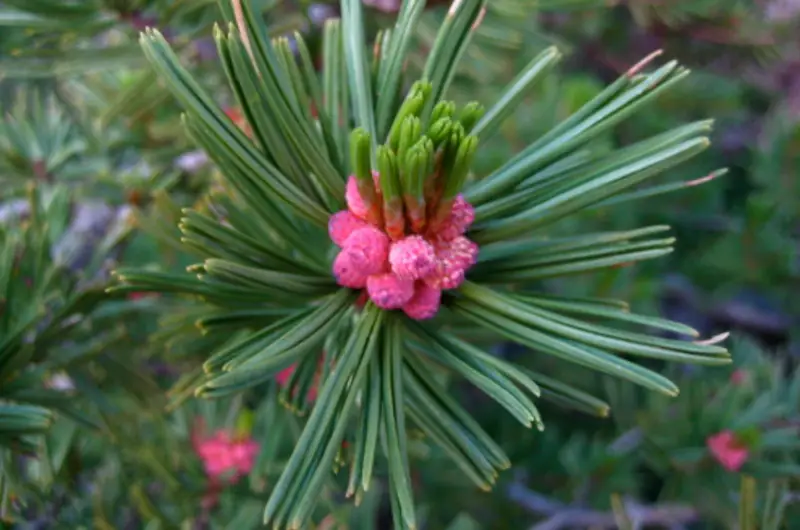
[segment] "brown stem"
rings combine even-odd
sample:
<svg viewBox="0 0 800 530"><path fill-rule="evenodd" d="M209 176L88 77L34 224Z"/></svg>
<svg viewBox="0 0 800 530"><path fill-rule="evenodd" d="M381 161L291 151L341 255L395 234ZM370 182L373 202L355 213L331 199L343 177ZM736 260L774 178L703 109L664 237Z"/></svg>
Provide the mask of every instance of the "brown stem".
<svg viewBox="0 0 800 530"><path fill-rule="evenodd" d="M612 530L617 528L617 519L614 513L577 507L556 501L528 489L520 481L515 481L508 487L508 494L511 499L530 511L546 519L532 526L530 530L557 530L569 528L587 528ZM678 504L643 505L632 499L626 499L624 505L627 517L633 524L635 528L650 526L665 528L679 528L683 525L696 521L699 517L697 510L690 506Z"/></svg>

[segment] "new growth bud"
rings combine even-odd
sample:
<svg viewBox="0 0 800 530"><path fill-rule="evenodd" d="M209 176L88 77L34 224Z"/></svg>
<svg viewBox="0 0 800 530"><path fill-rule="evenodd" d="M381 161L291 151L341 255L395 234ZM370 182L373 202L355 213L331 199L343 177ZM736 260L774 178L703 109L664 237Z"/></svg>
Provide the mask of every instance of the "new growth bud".
<svg viewBox="0 0 800 530"><path fill-rule="evenodd" d="M396 156L387 146L379 146L377 154L380 183L383 196L383 211L385 222L386 232L392 240L402 239L405 233L405 221L403 208L402 191Z"/></svg>
<svg viewBox="0 0 800 530"><path fill-rule="evenodd" d="M401 130L404 122L409 116L419 117L423 110L432 90L431 84L427 82L417 81L412 87L403 103L398 111L389 133L388 143L395 151L399 146Z"/></svg>
<svg viewBox="0 0 800 530"><path fill-rule="evenodd" d="M477 261L478 247L464 235L474 220L476 212L460 193L468 177L478 144L478 138L469 134L484 114L484 108L474 102L458 110L454 102L442 101L434 105L429 101L432 90L429 82L417 82L412 87L393 120L385 144L377 147L375 154L376 172L372 172L371 139L367 132L357 128L351 135L351 157L354 174L348 181L346 189L348 211L335 213L329 221L329 234L334 243L342 249L334 261L333 270L339 285L356 289L365 289L370 301L386 310L402 309L411 319L425 319L434 317L440 307L442 290L458 288L463 282L467 271ZM428 121L420 117L426 107L433 107Z"/></svg>
<svg viewBox="0 0 800 530"><path fill-rule="evenodd" d="M426 212L425 189L426 180L433 170L433 157L434 149L432 141L424 136L418 143L409 150L405 157L405 163L402 167L401 177L403 189L403 198L409 218L412 230L416 233L422 233L426 226Z"/></svg>
<svg viewBox="0 0 800 530"><path fill-rule="evenodd" d="M474 136L468 136L461 140L456 140L455 136L451 136L450 152L454 154L451 164L445 172L445 179L439 202L433 214L431 222L431 229L438 230L447 219L451 212L457 196L466 182L470 168L477 150L478 138ZM457 146L452 142L459 141Z"/></svg>
<svg viewBox="0 0 800 530"><path fill-rule="evenodd" d="M453 124L452 120L448 117L443 117L434 122L431 126L428 132L428 136L437 148L442 145L443 142L448 139L452 130Z"/></svg>
<svg viewBox="0 0 800 530"><path fill-rule="evenodd" d="M468 134L474 127L477 122L482 118L485 113L485 108L477 102L470 102L462 109L459 116L459 120L463 127Z"/></svg>
<svg viewBox="0 0 800 530"><path fill-rule="evenodd" d="M416 116L407 116L404 120L401 126L398 145L396 151L398 159L403 160L408 150L419 141L422 134L422 124L420 119Z"/></svg>
<svg viewBox="0 0 800 530"><path fill-rule="evenodd" d="M450 101L441 101L434 106L431 116L431 123L435 123L441 119L444 118L452 119L455 114L456 106L454 102Z"/></svg>
<svg viewBox="0 0 800 530"><path fill-rule="evenodd" d="M371 136L362 129L356 129L351 134L350 142L351 150L351 162L359 194L363 202L365 220L377 226L381 226L380 203L373 179L371 168Z"/></svg>

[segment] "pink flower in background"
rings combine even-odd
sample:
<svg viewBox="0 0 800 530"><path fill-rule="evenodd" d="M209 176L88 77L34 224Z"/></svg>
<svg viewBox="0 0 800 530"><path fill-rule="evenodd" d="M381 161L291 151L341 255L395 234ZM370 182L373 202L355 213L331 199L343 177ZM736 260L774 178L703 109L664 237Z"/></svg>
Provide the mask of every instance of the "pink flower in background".
<svg viewBox="0 0 800 530"><path fill-rule="evenodd" d="M324 355L320 359L318 369L315 378L314 383L309 390L307 396L308 401L312 402L317 399L319 382L320 375L323 363ZM276 381L281 387L285 387L288 383L289 379L296 369L296 364L294 364L280 372L276 377Z"/></svg>
<svg viewBox="0 0 800 530"><path fill-rule="evenodd" d="M158 293L138 292L132 292L128 294L127 298L132 301L136 301L147 298L156 298L160 295Z"/></svg>
<svg viewBox="0 0 800 530"><path fill-rule="evenodd" d="M286 386L290 377L293 373L296 368L296 365L291 365L291 366L283 370L276 376L276 380L281 387Z"/></svg>
<svg viewBox="0 0 800 530"><path fill-rule="evenodd" d="M730 382L735 386L741 386L745 384L748 380L748 371L741 369L737 369L731 374L730 378Z"/></svg>
<svg viewBox="0 0 800 530"><path fill-rule="evenodd" d="M195 434L193 441L194 450L202 462L205 473L214 484L219 484L227 480L227 484L233 484L251 472L255 464L260 447L258 443L249 437L233 438L229 432L224 430L218 430L212 437L205 437Z"/></svg>
<svg viewBox="0 0 800 530"><path fill-rule="evenodd" d="M716 434L707 438L706 444L713 458L728 471L735 472L739 470L747 460L749 456L749 450L739 442L733 432L727 430Z"/></svg>

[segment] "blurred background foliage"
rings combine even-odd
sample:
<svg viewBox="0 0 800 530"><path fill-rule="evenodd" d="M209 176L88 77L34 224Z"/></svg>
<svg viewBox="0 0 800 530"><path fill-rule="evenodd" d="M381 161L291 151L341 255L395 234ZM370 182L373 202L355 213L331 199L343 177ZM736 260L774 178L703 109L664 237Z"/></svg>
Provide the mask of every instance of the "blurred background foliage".
<svg viewBox="0 0 800 530"><path fill-rule="evenodd" d="M730 370L665 368L683 391L671 401L501 343L494 352L561 380L573 380L603 399L593 416L544 402L547 431L523 433L471 387L456 389L469 409L510 455L515 465L492 494L476 491L422 438L411 445L419 464L414 479L423 528L477 529L518 528L621 528L774 529L799 527L800 423L800 115L800 1L789 0L493 0L453 86L453 98L491 100L544 47L555 43L565 55L560 68L530 93L524 105L479 152L478 170L493 168L597 94L605 84L657 48L693 68L693 75L654 105L597 141L602 147L622 145L687 121L715 118L712 150L662 175L662 184L686 189L665 198L599 206L562 229L620 229L633 225L670 224L678 237L677 251L664 259L546 283L551 291L589 297L625 297L638 310L685 322L706 336L732 330L734 365ZM199 402L180 390L221 336L175 334L175 330L196 328L191 306L137 294L102 296L113 267L165 265L180 269L191 263L178 247L180 207L202 203L205 192L217 193L215 170L183 134L178 108L144 63L137 34L147 26L159 28L223 107L230 104L210 31L221 17L215 0L3 0L0 5L0 383L0 524L19 529L258 528L265 497L298 433L300 420L284 408L273 383L231 400ZM221 430L257 441L260 453L247 478L222 488L204 474L197 449L202 437ZM320 42L322 21L339 15L337 2L254 0L276 36L301 31L314 52ZM386 500L378 486L353 509L331 484L317 528L388 529ZM407 67L418 68L448 5L431 0L416 35L418 54ZM745 441L746 461L734 470L724 467L710 440L726 431ZM398 0L367 0L369 28L375 34L398 11ZM702 178L721 165L730 171L707 186Z"/></svg>

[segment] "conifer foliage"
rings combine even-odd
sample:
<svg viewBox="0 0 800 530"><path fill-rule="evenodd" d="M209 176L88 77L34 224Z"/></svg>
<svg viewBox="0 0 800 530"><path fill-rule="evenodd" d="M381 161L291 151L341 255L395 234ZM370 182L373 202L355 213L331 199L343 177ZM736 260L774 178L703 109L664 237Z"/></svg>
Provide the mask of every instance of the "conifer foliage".
<svg viewBox="0 0 800 530"><path fill-rule="evenodd" d="M611 152L595 150L592 141L638 111L689 73L674 61L653 67L657 53L635 66L568 118L488 175L475 175L469 170L475 153L523 103L526 93L560 60L554 47L534 58L496 101L457 106L446 98L455 71L482 19L487 0L455 0L429 52L421 79L407 79L405 65L425 0L404 1L395 25L368 43L360 0L341 0L341 18L324 23L322 68L317 69L301 36L272 39L250 1L220 2L226 21L214 30L220 60L251 134L238 127L184 66L161 33L147 29L140 39L148 61L184 109L186 131L220 169L225 193L213 195L201 207L184 210L180 225L184 248L200 260L184 274L119 269L117 291L154 291L194 296L218 317L199 320L207 334L245 332L213 353L188 383L201 398L231 396L271 381L293 366L282 393L297 411L310 410L302 434L268 500L263 519L276 528L305 528L346 440L350 467L348 493L358 501L368 491L379 454L386 459L395 527L416 528L406 430L412 425L438 444L473 483L488 491L511 461L447 389L449 375L462 376L493 399L525 427L544 428L535 400L541 396L583 410L606 413L597 400L562 382L541 377L484 351L462 332L478 327L488 342L506 340L528 347L536 355L551 355L673 397L679 390L670 380L636 362L636 358L711 365L727 364L730 356L717 340L679 340L651 336L641 328L661 329L697 339L697 332L683 324L626 312L617 301L544 295L536 282L663 256L673 249L666 225L552 238L547 231L561 220L591 208L679 190L685 183L644 188L637 186L708 148L709 121L691 123ZM313 406L307 399L314 384L320 387Z"/></svg>
<svg viewBox="0 0 800 530"><path fill-rule="evenodd" d="M112 229L94 241L86 231L76 231L73 209L67 190L62 185L44 190L31 186L11 226L0 226L0 360L0 482L5 491L6 471L14 469L6 453L34 455L42 448L37 435L47 432L58 412L90 428L97 426L85 409L63 395L75 389L70 376L85 377L88 363L95 361L102 364L104 359L98 359L103 349L124 335L117 325L126 311L123 307L100 316L98 309L109 281L106 261L130 235L130 227L121 219L105 219Z"/></svg>

